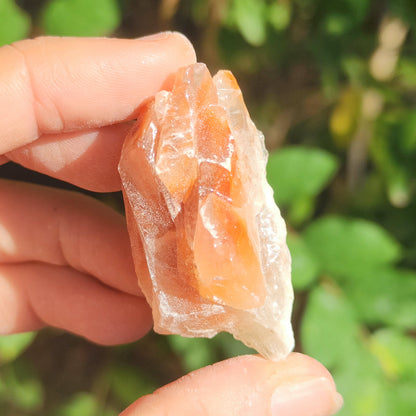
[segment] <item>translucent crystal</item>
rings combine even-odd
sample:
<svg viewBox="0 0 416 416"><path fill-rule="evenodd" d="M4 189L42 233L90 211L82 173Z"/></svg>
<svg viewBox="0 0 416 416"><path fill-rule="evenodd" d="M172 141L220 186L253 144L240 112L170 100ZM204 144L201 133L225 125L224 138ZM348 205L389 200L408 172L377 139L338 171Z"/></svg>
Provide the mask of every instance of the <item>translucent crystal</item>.
<svg viewBox="0 0 416 416"><path fill-rule="evenodd" d="M262 134L256 128L249 116L236 80L229 71L220 71L212 78L204 64L195 64L177 71L171 91L160 91L143 109L138 121L125 142L119 167L125 200L127 221L135 261L139 270L144 249L150 275L139 275L139 283L153 311L154 327L158 333L211 337L221 331L227 331L266 357L277 361L293 349L293 335L290 321L293 298L290 274L290 256L286 243L286 227L273 198L273 192L266 180L266 167L267 155Z"/></svg>

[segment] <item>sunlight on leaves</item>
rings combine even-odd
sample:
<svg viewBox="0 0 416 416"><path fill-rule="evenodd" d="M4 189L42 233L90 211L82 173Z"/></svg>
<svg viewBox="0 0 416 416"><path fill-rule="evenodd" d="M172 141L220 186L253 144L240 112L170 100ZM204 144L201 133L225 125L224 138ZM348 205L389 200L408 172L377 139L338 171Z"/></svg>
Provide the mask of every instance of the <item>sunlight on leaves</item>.
<svg viewBox="0 0 416 416"><path fill-rule="evenodd" d="M323 150L298 146L299 147L287 147L270 154L267 167L268 179L275 192L275 197L278 204L290 204L305 197L313 197L320 193L333 177L337 169L337 159L329 153Z"/></svg>
<svg viewBox="0 0 416 416"><path fill-rule="evenodd" d="M301 328L301 339L305 353L311 355L330 368L335 366L350 358L351 353L355 350L358 343L358 333L359 327L353 309L346 298L333 287L326 287L320 286L313 289L310 293Z"/></svg>
<svg viewBox="0 0 416 416"><path fill-rule="evenodd" d="M398 260L401 254L400 245L380 226L375 223L359 219L351 219L335 216L328 216L315 221L305 230L304 237L310 249L319 261L322 269L336 276L344 276L354 274L364 269L377 266L391 264Z"/></svg>

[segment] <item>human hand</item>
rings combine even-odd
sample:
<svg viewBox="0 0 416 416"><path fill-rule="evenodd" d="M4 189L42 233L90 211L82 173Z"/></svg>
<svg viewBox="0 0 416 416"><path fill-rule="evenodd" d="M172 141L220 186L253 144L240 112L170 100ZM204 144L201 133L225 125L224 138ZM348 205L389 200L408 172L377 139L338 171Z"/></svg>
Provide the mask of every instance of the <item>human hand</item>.
<svg viewBox="0 0 416 416"><path fill-rule="evenodd" d="M117 168L122 142L141 102L159 90L170 73L195 61L194 48L179 34L164 34L156 38L145 38L133 40L105 39L45 38L23 41L0 49L0 164L11 160L30 168L90 190L106 192L119 190L121 186ZM47 325L67 330L101 344L111 345L134 341L143 336L152 326L151 312L138 287L130 250L130 245L123 217L97 201L75 193L15 182L0 180L0 334L37 330ZM274 363L255 356L238 357L201 369L138 400L123 412L122 416L168 414L181 416L195 414L220 415L330 415L338 409L341 401L329 372L313 359L299 354L291 354L287 359ZM136 268L139 273L147 273L144 255L141 267Z"/></svg>

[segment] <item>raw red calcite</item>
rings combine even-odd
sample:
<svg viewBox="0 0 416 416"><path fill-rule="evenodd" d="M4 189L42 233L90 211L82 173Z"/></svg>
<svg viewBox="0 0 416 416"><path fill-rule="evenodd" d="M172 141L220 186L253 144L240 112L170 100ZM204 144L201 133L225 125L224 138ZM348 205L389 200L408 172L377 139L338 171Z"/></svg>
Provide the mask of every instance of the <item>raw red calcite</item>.
<svg viewBox="0 0 416 416"><path fill-rule="evenodd" d="M227 331L268 358L276 360L288 354L293 348L293 335L290 322L293 297L290 275L290 257L286 242L286 227L273 198L273 193L266 179L266 153L263 135L255 127L249 116L236 80L229 71L220 71L212 78L205 65L198 63L179 70L174 78L171 91L160 91L143 109L135 126L125 141L119 167L123 188L128 228L137 269L142 268L142 254L144 250L150 275L138 274L140 285L153 311L155 330L159 333L211 337L221 331Z"/></svg>

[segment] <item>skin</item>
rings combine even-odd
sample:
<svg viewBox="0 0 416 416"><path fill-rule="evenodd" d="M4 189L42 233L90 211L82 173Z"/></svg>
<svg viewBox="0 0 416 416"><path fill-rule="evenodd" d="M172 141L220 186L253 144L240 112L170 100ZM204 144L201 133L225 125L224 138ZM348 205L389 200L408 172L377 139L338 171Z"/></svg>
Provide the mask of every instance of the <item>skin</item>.
<svg viewBox="0 0 416 416"><path fill-rule="evenodd" d="M131 40L120 39L42 38L22 41L0 48L0 164L13 161L26 167L93 191L106 192L121 190L117 167L123 140L141 103L161 89L168 76L180 67L195 62L195 53L189 41L178 33L164 33L157 36ZM0 335L36 330L46 326L61 328L100 344L113 345L139 340L152 326L151 312L137 285L124 218L109 208L90 198L75 193L0 179ZM257 356L237 357L196 371L138 400L123 412L122 416L185 415L258 415L295 416L330 415L338 410L342 402L331 376L321 364L309 357L295 353L276 364ZM144 256L140 273L147 273Z"/></svg>

